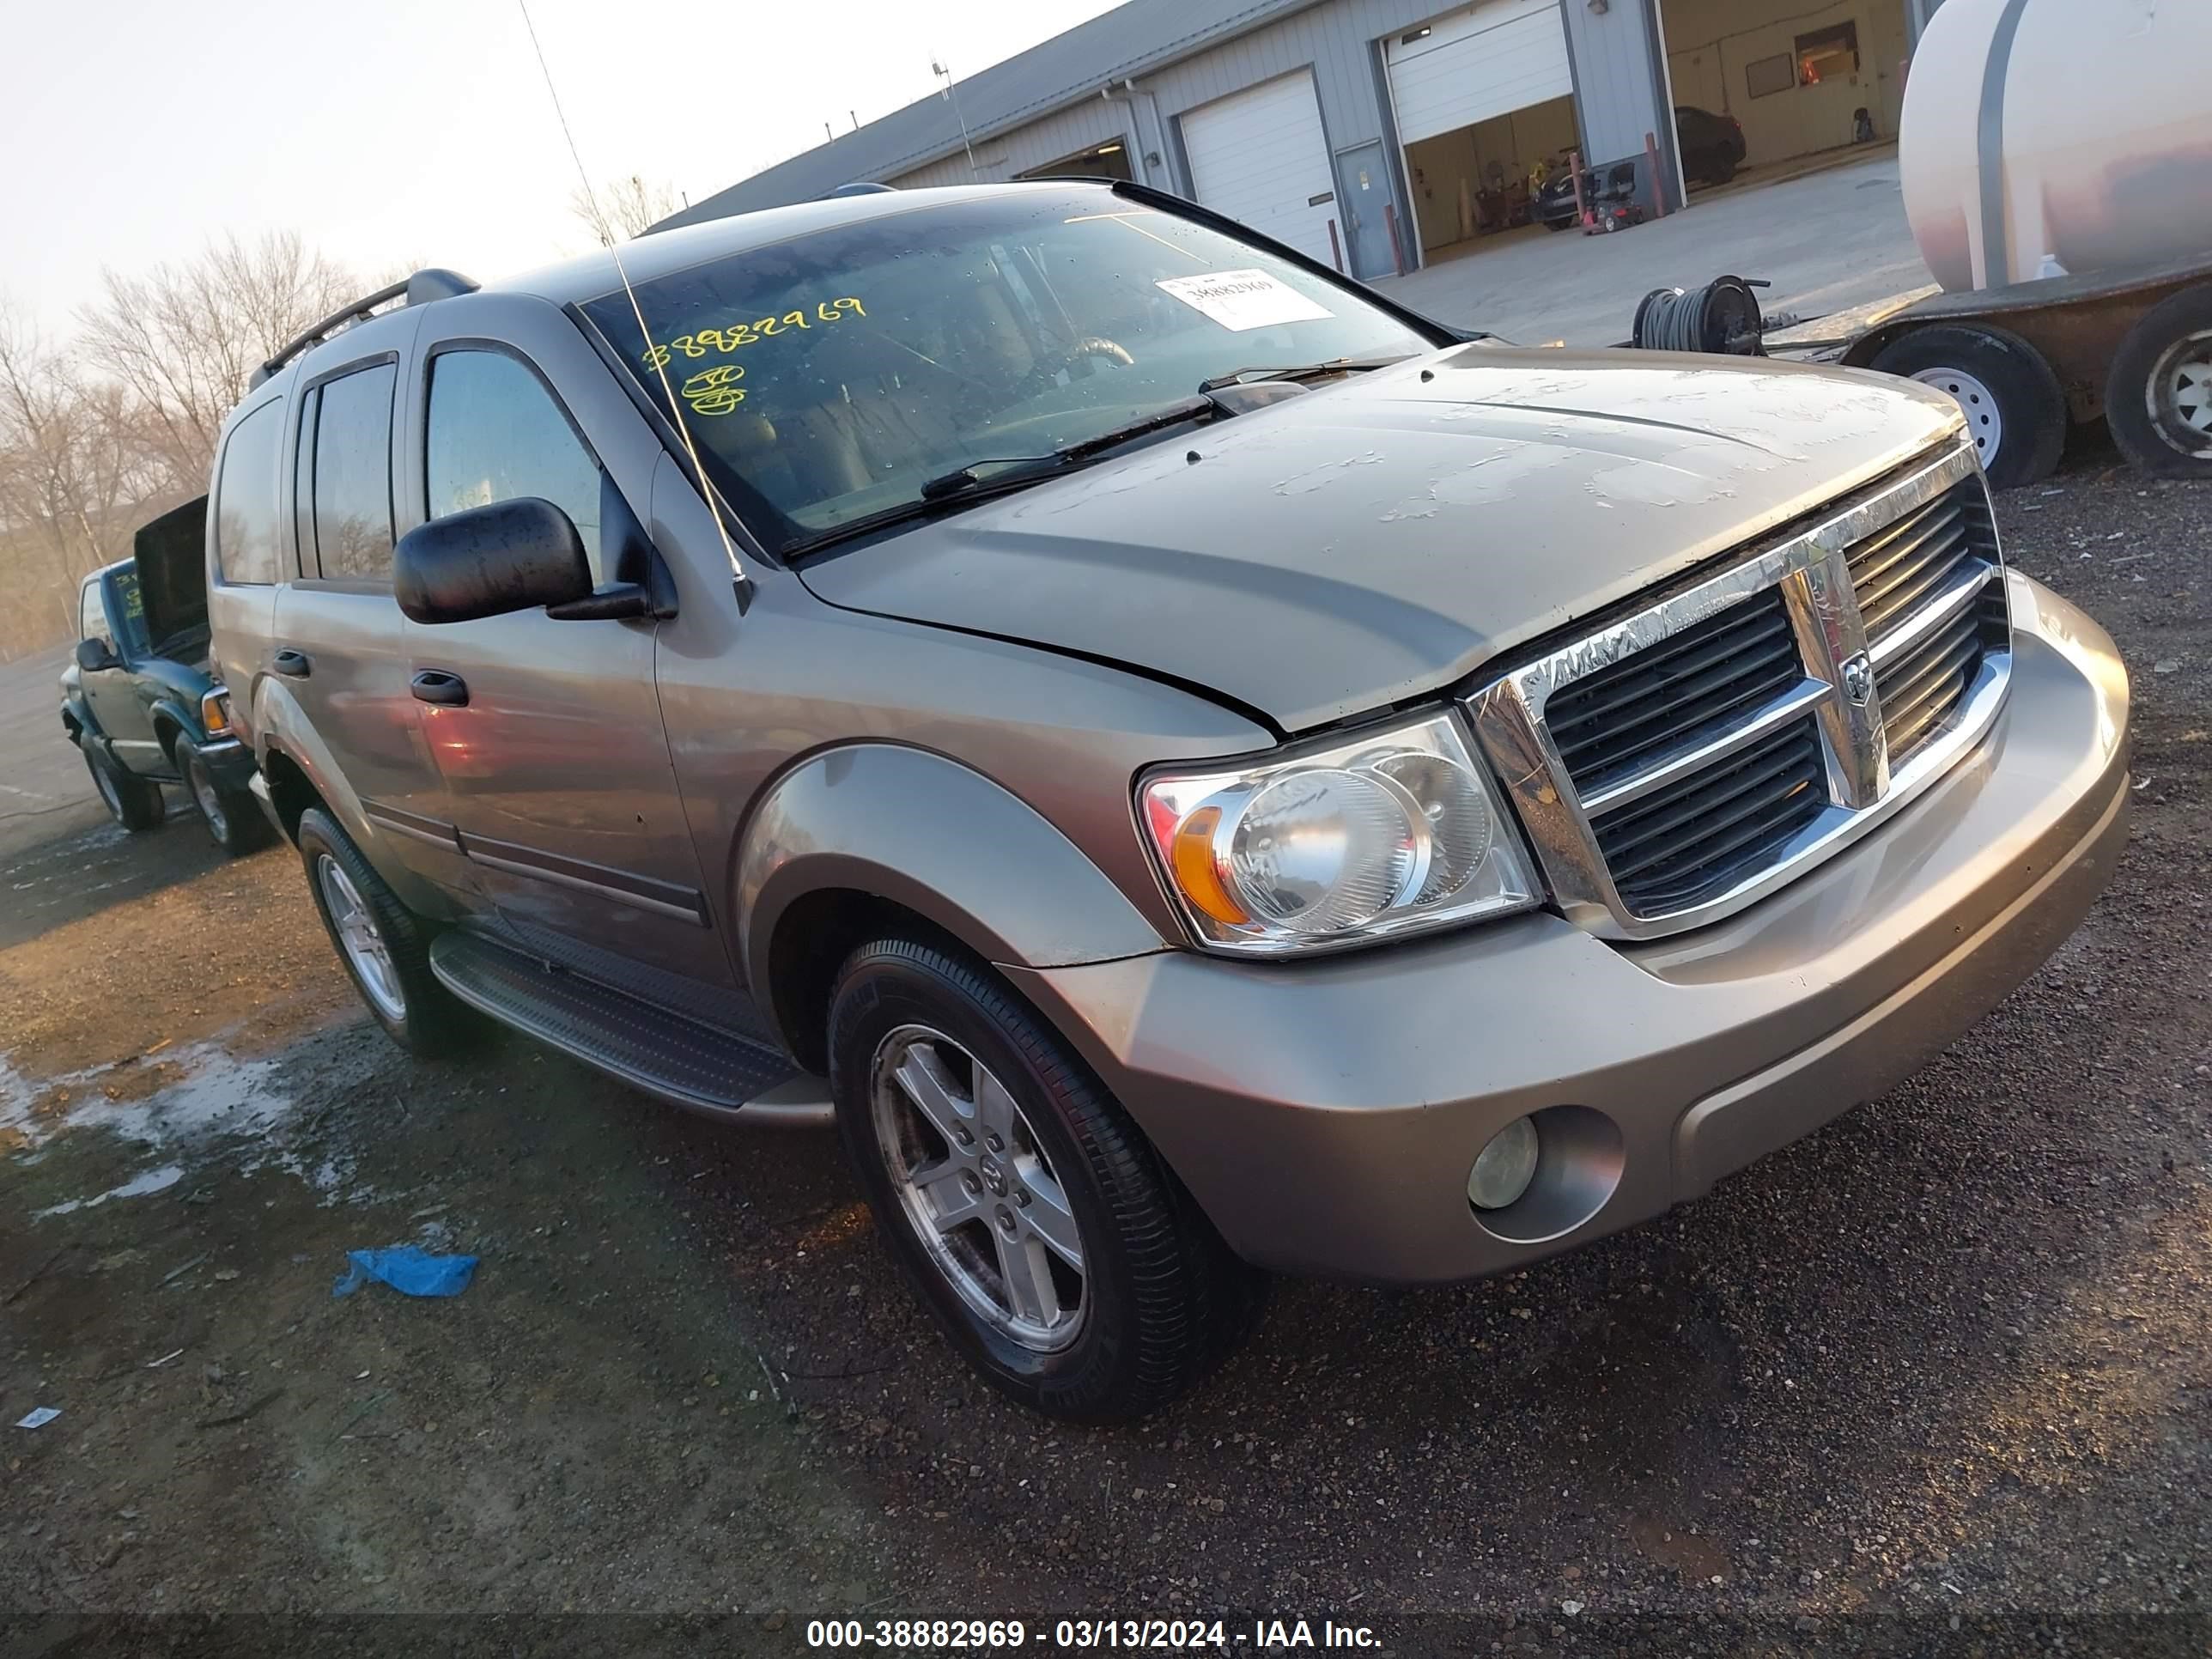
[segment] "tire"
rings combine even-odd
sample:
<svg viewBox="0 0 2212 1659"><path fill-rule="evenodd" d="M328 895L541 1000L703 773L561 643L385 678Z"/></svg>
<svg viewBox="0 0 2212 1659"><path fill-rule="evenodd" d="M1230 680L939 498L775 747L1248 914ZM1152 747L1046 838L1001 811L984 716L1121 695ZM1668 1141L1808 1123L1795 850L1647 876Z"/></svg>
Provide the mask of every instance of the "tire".
<svg viewBox="0 0 2212 1659"><path fill-rule="evenodd" d="M204 760L187 741L179 739L173 753L187 793L211 837L228 856L237 857L258 849L268 840L268 825L252 799L221 789L215 782Z"/></svg>
<svg viewBox="0 0 2212 1659"><path fill-rule="evenodd" d="M159 785L129 773L87 738L79 743L97 792L112 817L130 833L142 833L159 826L165 820L166 806Z"/></svg>
<svg viewBox="0 0 2212 1659"><path fill-rule="evenodd" d="M418 1057L436 1057L467 1047L483 1031L483 1019L438 982L428 963L433 930L399 900L334 820L320 807L303 812L295 836L314 902L341 961L365 1004L393 1040ZM342 916L332 907L343 899L350 899ZM368 935L357 930L365 920Z"/></svg>
<svg viewBox="0 0 2212 1659"><path fill-rule="evenodd" d="M1572 227L1577 222L1570 218L1563 218L1546 221L1547 228L1554 233L1563 232Z"/></svg>
<svg viewBox="0 0 2212 1659"><path fill-rule="evenodd" d="M2108 373L2106 392L2106 421L2119 447L2137 467L2155 477L2180 479L2212 479L2212 284L2180 290L2146 313L2124 338Z"/></svg>
<svg viewBox="0 0 2212 1659"><path fill-rule="evenodd" d="M829 1023L830 1077L842 1139L895 1260L956 1346L989 1382L1029 1407L1057 1419L1090 1423L1133 1419L1168 1404L1209 1371L1249 1328L1264 1281L1234 1256L1118 1103L1050 1028L987 967L955 950L896 936L862 946L845 962L833 994ZM898 1074L933 1076L938 1121L958 1117L963 1088L969 1115L953 1126L972 1139L964 1150L936 1128ZM933 1218L965 1204L974 1213L950 1228ZM1045 1295L1017 1295L1015 1277L1048 1287ZM1048 1235L1076 1248L1079 1264L1052 1247Z"/></svg>
<svg viewBox="0 0 2212 1659"><path fill-rule="evenodd" d="M1950 393L1965 415L1992 487L2008 489L2040 481L2055 471L2062 457L2069 422L2064 392L2051 367L2027 341L2007 331L1976 325L1932 325L1910 332L1884 346L1869 364L1875 370L1919 381Z"/></svg>
<svg viewBox="0 0 2212 1659"><path fill-rule="evenodd" d="M1708 182L1716 186L1725 185L1733 182L1737 171L1737 163L1728 161L1721 161L1708 173Z"/></svg>

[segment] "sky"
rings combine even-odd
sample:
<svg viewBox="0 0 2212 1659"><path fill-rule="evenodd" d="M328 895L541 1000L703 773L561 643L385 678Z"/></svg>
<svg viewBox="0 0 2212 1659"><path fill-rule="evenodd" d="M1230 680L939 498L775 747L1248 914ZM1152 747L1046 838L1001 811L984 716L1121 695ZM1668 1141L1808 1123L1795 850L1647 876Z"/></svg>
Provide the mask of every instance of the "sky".
<svg viewBox="0 0 2212 1659"><path fill-rule="evenodd" d="M128 273L191 256L215 236L295 228L313 247L372 276L425 264L447 265L483 281L586 250L591 238L568 206L578 179L515 0L380 0L370 8L315 0L0 0L0 295L57 339L109 266ZM964 77L1111 8L1112 0L825 0L784 9L750 0L530 0L530 11L585 165L596 181L636 173L699 198L823 141L824 120L843 131L933 92L933 56Z"/></svg>

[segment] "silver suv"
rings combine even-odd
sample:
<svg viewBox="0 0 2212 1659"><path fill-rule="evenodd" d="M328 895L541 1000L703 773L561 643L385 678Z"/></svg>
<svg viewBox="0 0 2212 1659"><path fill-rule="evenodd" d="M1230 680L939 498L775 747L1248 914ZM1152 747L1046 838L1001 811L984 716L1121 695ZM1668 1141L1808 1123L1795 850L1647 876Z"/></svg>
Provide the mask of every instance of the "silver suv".
<svg viewBox="0 0 2212 1659"><path fill-rule="evenodd" d="M332 939L376 1019L419 1054L457 1042L487 1014L663 1097L739 1123L834 1118L893 1254L972 1363L1024 1402L1072 1419L1141 1413L1182 1390L1249 1324L1261 1268L1403 1285L1509 1270L1660 1212L1905 1078L2021 981L2082 917L2124 844L2127 682L2108 637L2074 607L2003 565L1986 489L1954 404L1905 382L1731 359L1517 349L1448 331L1204 210L1132 187L1057 183L848 197L664 234L489 289L429 271L328 323L272 362L225 428L209 550L216 652L272 817L298 849Z"/></svg>

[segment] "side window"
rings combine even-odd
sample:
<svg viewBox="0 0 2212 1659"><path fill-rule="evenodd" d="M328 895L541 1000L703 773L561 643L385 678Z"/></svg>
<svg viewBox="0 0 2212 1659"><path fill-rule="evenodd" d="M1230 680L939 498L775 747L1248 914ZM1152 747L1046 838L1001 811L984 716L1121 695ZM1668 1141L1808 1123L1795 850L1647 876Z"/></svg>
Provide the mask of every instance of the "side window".
<svg viewBox="0 0 2212 1659"><path fill-rule="evenodd" d="M298 576L311 577L318 574L313 521L313 473L316 423L320 404L320 388L313 388L304 394L301 407L294 471L295 529Z"/></svg>
<svg viewBox="0 0 2212 1659"><path fill-rule="evenodd" d="M544 385L522 362L501 352L460 349L441 353L431 361L426 448L428 515L433 518L516 497L541 497L562 508L576 524L595 578L603 578L599 539L600 469Z"/></svg>
<svg viewBox="0 0 2212 1659"><path fill-rule="evenodd" d="M217 567L224 581L234 584L271 584L278 580L277 482L282 429L282 402L272 400L252 411L234 427L225 445L217 482L216 520Z"/></svg>
<svg viewBox="0 0 2212 1659"><path fill-rule="evenodd" d="M386 362L323 383L314 410L312 463L313 530L320 575L329 579L390 579L392 550L390 449L392 398L397 366ZM302 417L302 471L308 471L307 416Z"/></svg>
<svg viewBox="0 0 2212 1659"><path fill-rule="evenodd" d="M96 580L85 585L82 598L81 639L99 640L112 644L111 629L106 614L100 584Z"/></svg>

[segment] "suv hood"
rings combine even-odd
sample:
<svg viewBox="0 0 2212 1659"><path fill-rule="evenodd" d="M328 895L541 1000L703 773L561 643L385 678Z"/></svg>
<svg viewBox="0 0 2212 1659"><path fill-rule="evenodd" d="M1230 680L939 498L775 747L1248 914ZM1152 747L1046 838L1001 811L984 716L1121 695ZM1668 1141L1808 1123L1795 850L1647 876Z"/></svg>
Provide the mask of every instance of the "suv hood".
<svg viewBox="0 0 2212 1659"><path fill-rule="evenodd" d="M1478 344L1340 382L803 567L799 574L818 598L842 607L990 635L1102 659L1206 688L1294 732L1412 698L1465 677L1493 658L1783 525L1910 460L1962 423L1949 398L1890 377L1747 360L1644 353L1509 349Z"/></svg>

